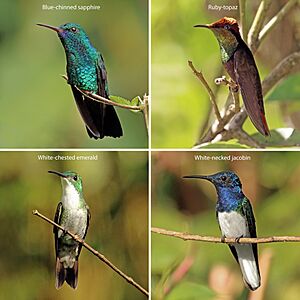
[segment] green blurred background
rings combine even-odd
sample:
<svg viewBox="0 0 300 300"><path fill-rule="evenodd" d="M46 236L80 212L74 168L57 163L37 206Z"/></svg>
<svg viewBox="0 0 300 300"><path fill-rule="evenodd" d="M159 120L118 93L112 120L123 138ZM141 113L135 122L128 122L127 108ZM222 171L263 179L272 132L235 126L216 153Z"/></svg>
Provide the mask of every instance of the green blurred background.
<svg viewBox="0 0 300 300"><path fill-rule="evenodd" d="M1 90L0 103L1 116L0 123L0 147L9 148L129 148L140 148L147 147L147 135L142 114L116 108L122 124L124 135L121 139L107 138L95 141L89 138L74 101L71 89L61 77L65 72L65 54L57 34L34 25L39 22L57 26L69 22L79 23L86 31L92 43L102 54L104 58L108 74L109 87L111 95L121 96L128 99L148 94L148 0L100 0L92 1L84 0L59 2L52 0L47 1L35 0L28 1L16 0L13 1L1 1L0 8L0 86ZM85 12L79 11L52 11L42 10L42 4L53 5L101 5L101 10Z"/></svg>
<svg viewBox="0 0 300 300"><path fill-rule="evenodd" d="M300 153L294 152L154 152L152 156L152 226L172 230L204 235L221 237L215 214L216 194L214 186L210 183L205 181L188 179L182 179L182 176L196 174L206 175L226 170L231 170L237 173L242 183L244 193L251 201L256 219L258 237L289 235L299 236L300 228L300 222L299 213L300 209L299 192L300 162ZM249 299L254 300L263 299L278 299L293 300L299 298L300 288L299 257L300 243L272 243L259 245L260 266L262 277L262 286L248 298L247 290L244 286L239 268L230 251L226 245L201 242L186 242L175 238L152 233L152 284L154 299L178 300L195 299ZM232 155L238 156L247 155L251 157L250 161L196 161L194 155L205 155L209 156ZM173 289L164 297L162 291L169 288L174 282L174 270L182 263L176 275L182 274L184 269L188 270L186 276L180 279Z"/></svg>
<svg viewBox="0 0 300 300"><path fill-rule="evenodd" d="M194 25L199 24L211 23L225 16L234 17L239 21L239 10L224 11L208 10L208 5L238 5L238 0L218 0L214 1L194 0L152 0L152 10L151 14L152 28L152 146L156 148L191 148L197 140L211 105L206 91L191 71L187 63L190 59L196 68L202 71L206 79L217 95L219 102L219 107L223 107L224 102L228 94L228 88L223 86L217 88L213 79L227 74L222 67L219 46L213 33L206 29L193 28ZM299 20L299 9L295 8L277 25L263 42L255 55L256 62L262 79L269 73L276 64L293 51L299 50L297 24ZM299 75L293 80L289 81L287 86L277 86L281 90L265 101L266 116L271 129L286 127L300 128L299 116L300 106ZM248 30L261 0L246 1L246 24ZM273 1L267 16L267 20L274 16L287 1ZM248 119L243 127L250 135L257 131ZM209 123L213 122L211 117Z"/></svg>
<svg viewBox="0 0 300 300"><path fill-rule="evenodd" d="M76 171L83 177L83 193L91 212L91 220L86 242L103 254L113 263L147 289L148 280L148 194L147 153L141 152L0 152L0 159L1 168L0 175L0 237L1 241L0 254L0 299L34 300L73 299L110 299L114 300L125 299L146 299L146 297L89 252L83 248L79 259L79 278L78 287L76 292L66 284L59 290L55 290L55 261L54 238L51 225L33 215L31 210L36 209L43 214L53 219L57 205L61 197L61 183L58 177L47 173L48 169L61 171L70 170ZM63 155L98 155L98 161L38 161L38 154Z"/></svg>

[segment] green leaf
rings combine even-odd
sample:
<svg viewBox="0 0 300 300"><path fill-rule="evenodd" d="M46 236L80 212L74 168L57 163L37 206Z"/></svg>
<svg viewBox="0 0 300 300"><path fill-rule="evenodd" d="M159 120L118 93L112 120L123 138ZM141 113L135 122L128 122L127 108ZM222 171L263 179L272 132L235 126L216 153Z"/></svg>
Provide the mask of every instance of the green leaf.
<svg viewBox="0 0 300 300"><path fill-rule="evenodd" d="M300 83L299 85L300 79L300 75L298 74L290 76L276 87L267 98L268 101L300 101Z"/></svg>
<svg viewBox="0 0 300 300"><path fill-rule="evenodd" d="M131 105L136 106L138 106L140 104L139 97L140 96L137 96L131 100Z"/></svg>
<svg viewBox="0 0 300 300"><path fill-rule="evenodd" d="M276 147L280 146L285 147L298 147L300 144L300 133L299 131L292 128L278 128L274 130L271 130L271 136L267 138L258 133L257 133L251 136L260 142L264 143L267 146L272 146Z"/></svg>
<svg viewBox="0 0 300 300"><path fill-rule="evenodd" d="M138 106L139 104L139 98L138 96L134 98L131 100L129 100L120 96L112 96L111 94L110 99L111 100L117 103L122 104L123 104L131 106Z"/></svg>
<svg viewBox="0 0 300 300"><path fill-rule="evenodd" d="M140 106L140 104L139 97L137 96L131 100L126 99L120 96L115 96L111 95L109 99L119 104L121 104L131 106ZM140 112L140 110L131 110L131 111L137 113L135 112Z"/></svg>
<svg viewBox="0 0 300 300"><path fill-rule="evenodd" d="M197 299L206 300L215 299L215 293L210 289L206 286L190 282L182 282L176 286L166 298L168 300L199 300Z"/></svg>

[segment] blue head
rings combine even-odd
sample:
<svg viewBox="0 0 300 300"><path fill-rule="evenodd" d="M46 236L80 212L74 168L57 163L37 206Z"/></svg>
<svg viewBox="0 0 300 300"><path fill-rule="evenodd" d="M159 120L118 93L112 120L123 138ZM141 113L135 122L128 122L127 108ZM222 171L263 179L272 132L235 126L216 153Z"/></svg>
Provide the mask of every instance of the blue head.
<svg viewBox="0 0 300 300"><path fill-rule="evenodd" d="M89 50L91 47L94 51L94 49L90 42L88 37L84 30L79 24L71 23L67 23L57 27L50 25L38 23L37 25L40 26L53 30L57 33L66 51L74 52L75 51L83 52Z"/></svg>
<svg viewBox="0 0 300 300"><path fill-rule="evenodd" d="M239 205L240 200L244 198L244 195L242 191L242 185L238 176L234 172L230 171L220 172L215 174L209 175L203 176L205 175L196 175L184 176L184 178L191 178L202 179L207 180L214 184L217 191L218 197L217 209L219 205L220 210L230 210L235 208Z"/></svg>

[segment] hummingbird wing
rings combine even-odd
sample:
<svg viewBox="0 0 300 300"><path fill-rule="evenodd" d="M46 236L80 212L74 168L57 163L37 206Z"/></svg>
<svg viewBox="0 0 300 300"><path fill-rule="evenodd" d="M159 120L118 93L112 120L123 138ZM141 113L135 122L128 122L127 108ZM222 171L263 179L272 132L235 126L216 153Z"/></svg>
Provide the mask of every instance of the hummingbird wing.
<svg viewBox="0 0 300 300"><path fill-rule="evenodd" d="M86 236L88 230L91 217L91 215L89 207L86 204L87 214L87 222L86 229L84 235L82 239L84 240ZM82 245L83 244L79 244L78 251L77 260L79 256L81 251Z"/></svg>
<svg viewBox="0 0 300 300"><path fill-rule="evenodd" d="M107 105L100 103L97 104L100 105L101 121L101 126L104 136L121 137L123 133L121 125L117 113L112 105ZM107 78L107 74L103 58L100 53L98 61L96 68L97 72L98 92L99 95L107 99L109 99L108 83Z"/></svg>
<svg viewBox="0 0 300 300"><path fill-rule="evenodd" d="M245 43L241 41L243 44L238 47L234 54L234 68L235 78L240 88L244 104L249 117L254 125L260 133L266 136L270 135L270 134L265 115L263 99L261 83L258 70L252 53L248 47Z"/></svg>
<svg viewBox="0 0 300 300"><path fill-rule="evenodd" d="M86 126L89 136L96 139L105 137L101 133L99 129L100 127L99 105L101 105L101 103L99 103L84 96L82 94L75 86L71 85L71 87L76 104L82 118Z"/></svg>
<svg viewBox="0 0 300 300"><path fill-rule="evenodd" d="M63 208L62 203L63 202L59 202L57 207L55 215L54 220L55 223L60 224L60 221ZM58 231L59 229L55 226L53 227L53 231L55 238L55 246L56 256L58 256Z"/></svg>
<svg viewBox="0 0 300 300"><path fill-rule="evenodd" d="M245 217L247 222L250 235L251 238L255 238L257 237L256 228L255 219L250 201L245 197L245 199L243 202L242 208L242 212ZM251 244L252 246L253 251L254 255L258 270L259 272L258 263L258 259L257 244Z"/></svg>
<svg viewBox="0 0 300 300"><path fill-rule="evenodd" d="M257 244L238 244L229 245L231 251L236 260L240 266L241 271L243 275L243 278L247 286L252 290L256 290L260 285L260 274L258 262ZM242 226L246 226L249 232L249 237L256 237L256 233L255 220L251 205L248 199L245 197L241 205L239 212L245 220L245 225L239 225Z"/></svg>

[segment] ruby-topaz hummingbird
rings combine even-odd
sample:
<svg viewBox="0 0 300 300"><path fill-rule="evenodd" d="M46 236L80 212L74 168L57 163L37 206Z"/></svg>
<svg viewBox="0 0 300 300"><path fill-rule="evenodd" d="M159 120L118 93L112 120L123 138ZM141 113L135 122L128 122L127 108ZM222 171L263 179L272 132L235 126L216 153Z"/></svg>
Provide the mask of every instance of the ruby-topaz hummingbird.
<svg viewBox="0 0 300 300"><path fill-rule="evenodd" d="M227 72L235 83L239 86L242 96L246 111L252 122L258 131L265 136L269 136L270 134L265 115L261 83L259 74L252 52L241 38L237 21L232 18L225 17L211 24L201 25L195 25L194 27L208 28L213 32L217 39L220 47L222 62Z"/></svg>
<svg viewBox="0 0 300 300"><path fill-rule="evenodd" d="M101 139L106 136L110 136L115 138L123 135L122 128L116 112L113 106L100 103L82 95L76 88L77 87L82 90L95 93L109 100L109 92L108 87L107 74L102 55L94 48L84 30L80 25L72 23L68 23L57 27L44 24L36 24L50 29L56 31L64 48L66 56L67 64L66 68L68 77L68 82L71 86L77 107L85 124L89 137L97 139Z"/></svg>
<svg viewBox="0 0 300 300"><path fill-rule="evenodd" d="M256 290L260 285L260 274L258 262L257 244L238 244L238 239L242 237L249 237L253 238L257 237L256 230L255 220L251 205L249 201L242 191L242 185L238 176L234 172L226 171L206 176L198 175L184 176L184 178L195 178L207 180L214 184L217 194L216 214L220 229L223 237L233 238L237 238L237 243L229 245L231 252L240 266L244 281L249 289Z"/></svg>
<svg viewBox="0 0 300 300"><path fill-rule="evenodd" d="M62 196L57 208L54 221L65 229L78 236L79 238L84 239L86 235L89 226L90 214L89 209L83 197L82 186L82 179L79 174L71 171L67 171L62 173L55 171L47 171L61 177L62 189ZM56 275L56 281L55 285L58 290L61 287L65 280L72 288L76 289L78 281L78 259L81 251L82 245L77 242L70 236L54 226L53 230L55 239L56 263L56 267L55 271Z"/></svg>

